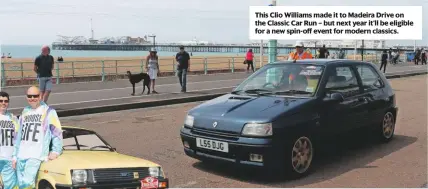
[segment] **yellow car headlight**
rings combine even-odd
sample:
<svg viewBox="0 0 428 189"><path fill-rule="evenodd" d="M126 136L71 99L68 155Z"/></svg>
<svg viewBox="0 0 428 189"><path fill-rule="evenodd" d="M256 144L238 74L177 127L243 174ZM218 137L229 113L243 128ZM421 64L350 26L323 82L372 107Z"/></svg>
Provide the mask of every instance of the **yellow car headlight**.
<svg viewBox="0 0 428 189"><path fill-rule="evenodd" d="M88 172L87 170L83 170L75 169L77 170L72 170L72 171L71 175L73 184L82 184L87 182L88 178Z"/></svg>
<svg viewBox="0 0 428 189"><path fill-rule="evenodd" d="M159 177L163 175L161 167L149 167L149 172L150 176L155 177Z"/></svg>
<svg viewBox="0 0 428 189"><path fill-rule="evenodd" d="M94 174L93 170L89 169L90 170L82 169L73 169L75 170L71 170L71 175L72 183L75 184L79 185L82 184L90 184L95 183Z"/></svg>

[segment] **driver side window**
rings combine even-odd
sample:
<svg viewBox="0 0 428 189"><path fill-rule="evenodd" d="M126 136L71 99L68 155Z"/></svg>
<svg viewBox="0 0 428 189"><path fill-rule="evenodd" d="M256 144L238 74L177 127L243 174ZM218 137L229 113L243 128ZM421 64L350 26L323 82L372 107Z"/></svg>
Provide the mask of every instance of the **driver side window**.
<svg viewBox="0 0 428 189"><path fill-rule="evenodd" d="M279 67L275 67L269 69L264 72L260 73L254 77L252 81L245 86L244 90L253 89L260 89L273 87L273 85L280 83L283 76L283 69Z"/></svg>
<svg viewBox="0 0 428 189"><path fill-rule="evenodd" d="M329 95L333 93L341 93L344 97L345 98L356 95L360 93L358 82L356 77L350 66L339 66L335 68L333 68L333 70L329 76L325 89L327 93L327 95Z"/></svg>

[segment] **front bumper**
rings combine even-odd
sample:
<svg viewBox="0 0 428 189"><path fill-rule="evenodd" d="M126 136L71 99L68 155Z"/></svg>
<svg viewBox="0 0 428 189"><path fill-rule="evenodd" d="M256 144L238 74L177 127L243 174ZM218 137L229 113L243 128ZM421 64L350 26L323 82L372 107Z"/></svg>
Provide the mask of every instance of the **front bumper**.
<svg viewBox="0 0 428 189"><path fill-rule="evenodd" d="M264 138L244 138L242 137L237 140L229 140L218 138L206 136L199 135L191 133L190 129L183 129L180 133L181 138L184 148L185 154L193 158L201 160L213 160L215 161L232 163L236 165L240 165L254 167L262 167L266 168L278 165L276 159L280 156L280 152L275 153L274 147L272 143L272 139ZM220 152L212 150L196 147L196 137L200 138L209 139L228 143L229 152ZM250 154L262 155L262 161L250 161ZM188 143L189 147L184 146L184 142Z"/></svg>
<svg viewBox="0 0 428 189"><path fill-rule="evenodd" d="M77 185L67 185L57 184L55 185L56 189L79 189L83 188L88 189L116 189L120 188L127 189L132 189L141 188L141 184L140 181L131 181L133 182L128 182L124 183L120 182L121 183L107 183L97 184ZM168 188L169 188L169 182L168 178L157 178L159 179L159 183L164 182L166 182L166 187L162 187L159 189Z"/></svg>

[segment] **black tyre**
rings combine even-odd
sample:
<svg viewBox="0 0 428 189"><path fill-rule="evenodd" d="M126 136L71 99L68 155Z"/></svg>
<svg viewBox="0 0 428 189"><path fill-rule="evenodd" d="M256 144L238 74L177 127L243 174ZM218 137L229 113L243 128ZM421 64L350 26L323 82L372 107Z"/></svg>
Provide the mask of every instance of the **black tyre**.
<svg viewBox="0 0 428 189"><path fill-rule="evenodd" d="M54 189L46 180L45 182L39 183L39 187L37 188L42 189Z"/></svg>

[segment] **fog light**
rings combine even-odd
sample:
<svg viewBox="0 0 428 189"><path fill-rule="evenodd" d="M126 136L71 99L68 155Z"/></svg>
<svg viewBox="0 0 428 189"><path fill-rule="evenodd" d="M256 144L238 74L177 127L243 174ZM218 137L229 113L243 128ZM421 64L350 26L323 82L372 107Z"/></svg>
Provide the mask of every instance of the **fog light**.
<svg viewBox="0 0 428 189"><path fill-rule="evenodd" d="M190 146L188 142L186 141L184 141L183 144L185 148L190 148Z"/></svg>
<svg viewBox="0 0 428 189"><path fill-rule="evenodd" d="M260 154L250 154L250 161L259 162L263 162L263 156Z"/></svg>

